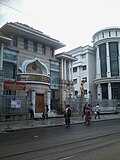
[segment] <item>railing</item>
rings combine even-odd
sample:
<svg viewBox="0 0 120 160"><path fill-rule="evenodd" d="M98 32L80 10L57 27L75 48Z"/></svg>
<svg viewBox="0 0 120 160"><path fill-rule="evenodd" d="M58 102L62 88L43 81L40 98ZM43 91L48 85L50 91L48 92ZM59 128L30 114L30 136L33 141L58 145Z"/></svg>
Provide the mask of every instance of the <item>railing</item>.
<svg viewBox="0 0 120 160"><path fill-rule="evenodd" d="M4 95L0 96L0 121L18 120L27 119L29 115L28 104L28 99L25 95L24 97L22 96L17 97L13 96L2 96ZM15 100L16 102L14 107L11 102L14 98L14 102Z"/></svg>
<svg viewBox="0 0 120 160"><path fill-rule="evenodd" d="M101 107L101 112L104 113L116 113L120 111L120 101L115 99L109 100L97 100L89 99L75 98L71 98L73 97L69 98L66 99L66 103L69 103L71 108L73 112L82 112L83 110L83 105L84 107L85 103L89 103L92 107L93 112L95 109L96 104L99 103L100 109Z"/></svg>

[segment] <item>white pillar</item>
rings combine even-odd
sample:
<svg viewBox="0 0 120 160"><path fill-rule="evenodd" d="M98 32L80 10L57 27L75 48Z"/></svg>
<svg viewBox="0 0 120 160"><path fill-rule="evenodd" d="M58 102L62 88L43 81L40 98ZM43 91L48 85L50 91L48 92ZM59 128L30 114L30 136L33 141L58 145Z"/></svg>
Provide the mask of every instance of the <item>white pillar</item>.
<svg viewBox="0 0 120 160"><path fill-rule="evenodd" d="M107 77L111 77L110 65L110 61L109 50L109 43L107 41L106 46L106 50L107 56L106 54L107 58Z"/></svg>
<svg viewBox="0 0 120 160"><path fill-rule="evenodd" d="M102 99L102 93L101 86L100 83L97 87L97 97L99 100Z"/></svg>
<svg viewBox="0 0 120 160"><path fill-rule="evenodd" d="M73 65L71 60L71 81L73 81Z"/></svg>
<svg viewBox="0 0 120 160"><path fill-rule="evenodd" d="M0 57L0 70L4 69L3 68L3 54L4 44L2 42L1 46Z"/></svg>
<svg viewBox="0 0 120 160"><path fill-rule="evenodd" d="M80 83L80 66L78 66L77 69L77 76L78 74L77 79L77 85L78 83L80 87L79 81Z"/></svg>
<svg viewBox="0 0 120 160"><path fill-rule="evenodd" d="M71 71L70 66L70 60L69 62L69 82L71 79L71 74L70 69Z"/></svg>
<svg viewBox="0 0 120 160"><path fill-rule="evenodd" d="M32 90L32 101L31 101L33 104L33 110L35 114L35 110L36 100L36 94L35 90Z"/></svg>
<svg viewBox="0 0 120 160"><path fill-rule="evenodd" d="M99 51L99 47L97 45L96 58L96 69L97 69L96 73L96 77L97 79L101 78L101 71L100 58Z"/></svg>
<svg viewBox="0 0 120 160"><path fill-rule="evenodd" d="M63 92L63 100L66 101L67 95L67 91L65 89Z"/></svg>
<svg viewBox="0 0 120 160"><path fill-rule="evenodd" d="M63 58L61 61L61 75L62 77L61 77L63 81L63 73L64 73L63 66Z"/></svg>
<svg viewBox="0 0 120 160"><path fill-rule="evenodd" d="M119 55L118 56L119 68L119 77L120 75L120 40L118 44L118 49Z"/></svg>
<svg viewBox="0 0 120 160"><path fill-rule="evenodd" d="M66 80L66 60L64 60L64 80Z"/></svg>
<svg viewBox="0 0 120 160"><path fill-rule="evenodd" d="M111 83L108 83L108 99L111 100L112 98L111 85Z"/></svg>
<svg viewBox="0 0 120 160"><path fill-rule="evenodd" d="M50 89L47 93L47 103L49 111L48 112L52 111L51 110L50 103L51 98L50 97L51 93Z"/></svg>

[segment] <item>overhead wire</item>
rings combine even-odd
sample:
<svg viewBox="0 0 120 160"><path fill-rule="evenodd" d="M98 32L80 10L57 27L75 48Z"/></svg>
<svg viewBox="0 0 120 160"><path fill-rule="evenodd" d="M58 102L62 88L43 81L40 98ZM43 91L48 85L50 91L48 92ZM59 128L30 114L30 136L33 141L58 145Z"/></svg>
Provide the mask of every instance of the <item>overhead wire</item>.
<svg viewBox="0 0 120 160"><path fill-rule="evenodd" d="M24 12L13 7L2 2L0 2L0 4L1 4L9 8L21 13L28 16L32 16Z"/></svg>

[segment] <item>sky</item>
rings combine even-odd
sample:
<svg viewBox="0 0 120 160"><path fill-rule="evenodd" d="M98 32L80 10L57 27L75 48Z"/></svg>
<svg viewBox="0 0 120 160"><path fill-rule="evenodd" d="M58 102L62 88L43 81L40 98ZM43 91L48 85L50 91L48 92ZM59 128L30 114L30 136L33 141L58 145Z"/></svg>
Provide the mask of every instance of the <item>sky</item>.
<svg viewBox="0 0 120 160"><path fill-rule="evenodd" d="M92 37L94 33L104 28L114 26L120 27L120 0L0 0L0 27L6 23L9 22L18 22L29 25L29 26L39 30L53 38L54 38L65 44L66 44L66 46L56 51L56 53L65 52L80 46L91 45L92 47Z"/></svg>

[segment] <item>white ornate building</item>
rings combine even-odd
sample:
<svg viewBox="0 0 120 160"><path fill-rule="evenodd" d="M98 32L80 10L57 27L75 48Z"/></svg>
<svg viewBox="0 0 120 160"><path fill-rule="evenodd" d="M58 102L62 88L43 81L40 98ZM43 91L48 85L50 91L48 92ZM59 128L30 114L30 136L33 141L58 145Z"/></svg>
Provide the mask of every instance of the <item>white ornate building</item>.
<svg viewBox="0 0 120 160"><path fill-rule="evenodd" d="M91 93L93 98L102 99L120 99L120 28L116 27L109 27L111 28L106 28L99 31L94 34L92 38L93 40L93 47L91 46L86 46L82 47L82 46L71 50L66 53L69 54L78 59L78 60L73 63L73 78L75 90L78 91L79 96L80 94L80 85L83 80L84 82L85 98L89 98L89 97Z"/></svg>
<svg viewBox="0 0 120 160"><path fill-rule="evenodd" d="M97 87L97 98L100 99L120 99L120 28L116 27L109 27L111 28L106 28L99 31L94 34L92 38L93 38L93 46L95 50L96 56L96 77L94 81Z"/></svg>

